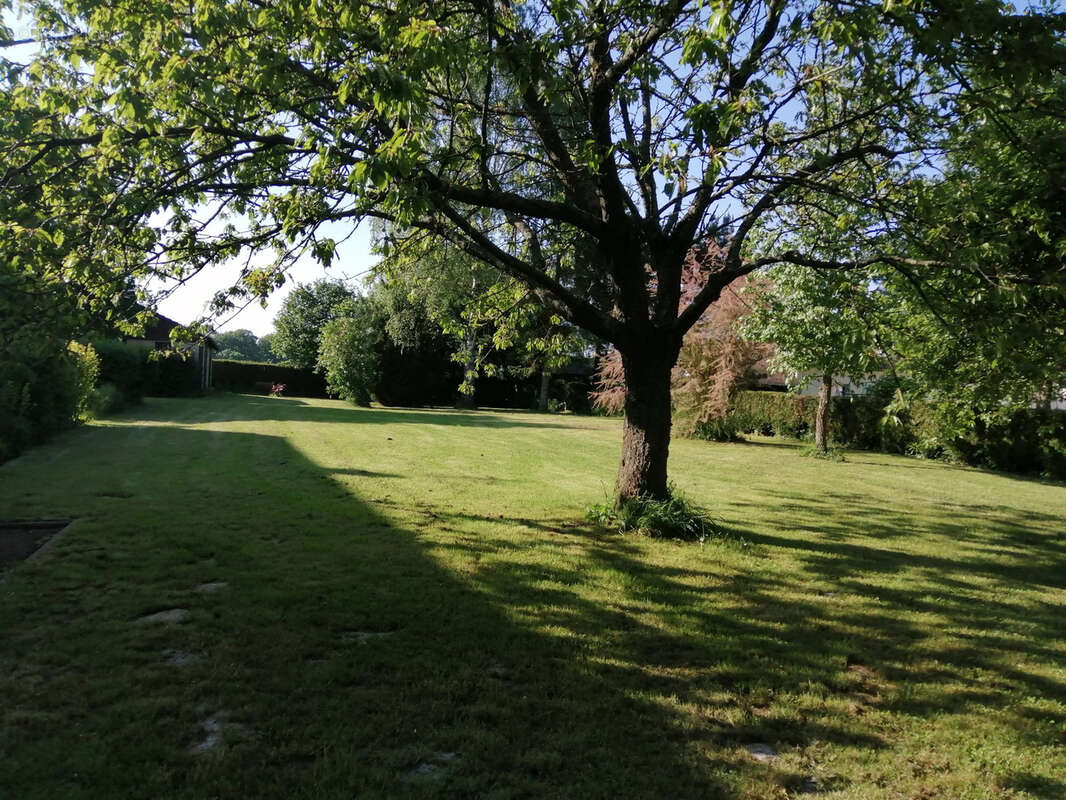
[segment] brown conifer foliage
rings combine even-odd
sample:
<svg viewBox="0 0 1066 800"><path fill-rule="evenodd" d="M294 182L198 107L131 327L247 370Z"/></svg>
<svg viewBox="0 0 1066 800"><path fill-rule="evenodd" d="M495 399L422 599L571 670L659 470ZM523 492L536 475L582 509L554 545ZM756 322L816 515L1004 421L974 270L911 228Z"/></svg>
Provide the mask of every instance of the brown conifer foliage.
<svg viewBox="0 0 1066 800"><path fill-rule="evenodd" d="M686 334L679 359L672 373L671 385L679 432L691 435L699 426L726 418L733 394L756 377L758 365L772 353L770 345L745 340L739 332L738 322L751 310L740 292L751 281L745 275L728 285L721 296ZM599 362L596 378L597 389L591 394L594 406L609 414L621 413L625 398L624 376L621 357L617 350L611 349ZM690 252L683 269L681 302L686 305L703 288L709 276L722 268L725 248L715 241L699 252Z"/></svg>

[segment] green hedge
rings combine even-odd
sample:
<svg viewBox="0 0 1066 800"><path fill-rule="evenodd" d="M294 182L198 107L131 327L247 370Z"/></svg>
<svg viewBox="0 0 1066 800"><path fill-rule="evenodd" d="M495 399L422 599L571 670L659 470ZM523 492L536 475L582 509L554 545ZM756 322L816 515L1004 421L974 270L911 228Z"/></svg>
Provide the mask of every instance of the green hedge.
<svg viewBox="0 0 1066 800"><path fill-rule="evenodd" d="M283 395L322 398L328 397L324 377L309 369L264 362L252 362L216 359L213 362L213 385L217 390L250 393L262 393L262 388L267 384L285 384Z"/></svg>
<svg viewBox="0 0 1066 800"><path fill-rule="evenodd" d="M1002 422L990 424L980 422L965 436L947 435L939 425L933 408L921 403L911 403L906 411L887 418L885 410L888 399L882 392L869 395L833 399L830 412L830 438L848 448L949 458L970 465L1006 471L1066 478L1066 412L1029 409L1018 411ZM695 433L702 438L721 440L730 431L805 438L812 434L818 398L785 393L761 391L741 391L734 397L730 415L725 421Z"/></svg>
<svg viewBox="0 0 1066 800"><path fill-rule="evenodd" d="M92 342L100 360L99 385L112 385L121 396L123 405L139 403L148 392L149 386L149 374L146 363L150 349L117 340L100 340Z"/></svg>
<svg viewBox="0 0 1066 800"><path fill-rule="evenodd" d="M798 438L805 436L813 427L814 413L816 409L816 398L804 397L788 393L749 391L742 391L737 393L732 402L730 417L736 430L742 433L756 433L769 436L777 435Z"/></svg>
<svg viewBox="0 0 1066 800"><path fill-rule="evenodd" d="M115 340L100 340L92 343L100 358L99 385L112 385L120 398L118 407L139 403L146 396L185 396L198 394L200 390L199 372L194 358L177 354L163 356L145 345ZM114 402L108 404L112 410L116 410Z"/></svg>
<svg viewBox="0 0 1066 800"><path fill-rule="evenodd" d="M18 455L22 450L84 420L90 412L90 397L95 381L99 363L93 348L73 342L66 344L59 340L45 340L0 348L0 462Z"/></svg>
<svg viewBox="0 0 1066 800"><path fill-rule="evenodd" d="M929 411L920 404L913 404L908 412L892 424L885 421L886 398L878 395L833 398L830 407L830 436L839 444L850 448L901 453L913 452L920 439L928 437ZM733 400L730 420L738 432L804 438L812 435L818 398L787 393L760 391L741 391Z"/></svg>

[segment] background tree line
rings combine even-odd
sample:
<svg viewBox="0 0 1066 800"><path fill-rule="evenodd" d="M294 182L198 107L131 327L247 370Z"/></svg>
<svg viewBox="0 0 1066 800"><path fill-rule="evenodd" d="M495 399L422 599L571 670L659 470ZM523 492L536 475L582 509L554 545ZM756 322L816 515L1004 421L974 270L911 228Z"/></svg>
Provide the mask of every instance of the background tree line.
<svg viewBox="0 0 1066 800"><path fill-rule="evenodd" d="M945 380L968 373L989 389L972 393L978 405L1007 388L1018 403L1039 367L1046 380L1058 363L1041 344L1039 331L1057 330L1063 294L1060 185L1064 16L1054 8L1016 10L989 0L935 0L925 3L748 2L600 2L584 5L497 2L385 3L356 12L346 3L209 2L115 9L97 0L33 3L39 51L30 65L4 60L4 252L18 252L17 271L59 282L81 308L106 310L113 286L164 274L179 281L214 264L249 254L239 287L219 293L218 308L277 287L290 260L305 251L328 265L336 249L325 228L340 221L377 220L383 254L397 273L413 274L428 252L466 257L495 269L505 282L471 280L479 305L514 294L614 348L620 355L625 394L622 456L616 486L618 498L665 497L672 412L670 378L687 334L736 279L780 265L846 276L855 297L877 287L917 312L887 315L885 324L922 346L898 352ZM698 293L684 298L686 260L723 240L721 266L704 272ZM478 364L479 315L464 318L468 367ZM276 256L265 268L249 255L266 249ZM990 363L1002 381L984 382ZM998 369L1008 359L1027 368Z"/></svg>

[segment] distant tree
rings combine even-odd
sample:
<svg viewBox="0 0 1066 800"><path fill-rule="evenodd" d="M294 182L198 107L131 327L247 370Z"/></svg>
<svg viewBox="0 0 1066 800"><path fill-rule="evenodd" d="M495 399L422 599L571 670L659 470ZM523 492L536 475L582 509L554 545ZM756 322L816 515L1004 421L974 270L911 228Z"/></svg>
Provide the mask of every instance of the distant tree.
<svg viewBox="0 0 1066 800"><path fill-rule="evenodd" d="M994 57L975 59L960 76L973 90L960 103L960 113L944 117L942 128L949 146L936 168L900 181L897 170L851 171L840 176L837 197L825 197L797 186L793 206L765 215L750 237L754 256L789 250L789 259L767 257L771 289L757 309L750 335L774 342L783 370L821 376L823 402L829 393L829 372L854 374L889 366L898 390L891 407L902 409L913 396L934 409L945 436L964 435L1060 392L1066 384L1066 306L1063 282L1066 238L1066 79L1048 63L1048 76L1033 74L1034 62L1025 65L995 50ZM827 84L825 108L841 102L840 92ZM815 439L825 444L824 401ZM854 205L852 197L869 198L866 204Z"/></svg>
<svg viewBox="0 0 1066 800"><path fill-rule="evenodd" d="M743 321L743 332L750 341L770 343L774 350L773 365L788 375L792 385L808 386L813 373L819 384L818 402L815 423L815 447L824 453L828 446L828 421L834 374L859 378L884 365L885 359L877 341L876 308L880 292L855 281L847 272L830 270L820 271L782 264L764 273L769 282L753 289L749 296L753 311Z"/></svg>
<svg viewBox="0 0 1066 800"><path fill-rule="evenodd" d="M286 361L300 367L314 368L318 362L319 341L326 324L341 315L339 311L342 306L355 300L356 293L341 281L320 280L310 284L298 285L286 298L274 322L276 331L271 344L272 351Z"/></svg>
<svg viewBox="0 0 1066 800"><path fill-rule="evenodd" d="M856 195L846 187L849 173L866 172L876 187L886 175L898 188L941 164L950 146L944 122L968 114L967 99L988 92L965 78L968 63L985 61L1028 68L995 76L997 86L1040 82L1063 65L1062 17L1051 4L1030 4L1022 14L1004 1L966 0L823 2L534 2L273 2L257 0L158 0L146 11L130 3L111 8L98 0L36 0L28 4L43 35L31 69L10 69L15 114L0 114L0 196L27 186L49 236L76 221L80 253L95 254L102 238L127 248L135 233L153 268L181 279L211 263L229 262L244 249L273 251L278 258L262 267L250 256L240 278L245 291L259 295L279 285L284 267L302 252L328 264L336 248L326 233L339 223L375 217L417 236L440 239L519 281L550 311L617 347L622 356L627 397L616 496L666 498L671 419L670 376L686 332L732 281L771 263L813 264L811 255L791 248L753 250L750 235L770 213L786 216L836 197L859 209L879 205L890 225L899 224L890 191ZM726 263L690 304L679 303L682 268L687 252L714 237L723 211L731 216L733 234ZM119 186L87 203L84 185L105 175ZM902 264L899 254L878 249L866 258ZM312 349L289 356L313 365Z"/></svg>
<svg viewBox="0 0 1066 800"><path fill-rule="evenodd" d="M753 374L756 365L769 354L767 345L744 338L740 324L750 311L750 306L741 294L748 285L748 278L742 277L725 288L721 295L685 335L677 364L671 374L672 397L681 433L691 434L727 417L732 396ZM709 276L722 268L727 250L727 238L709 244L699 252L691 252L685 261L682 279L682 301L687 302L701 291ZM594 405L610 413L620 413L624 408L625 397L624 372L620 354L613 348L601 358L596 379L598 388L592 394Z"/></svg>
<svg viewBox="0 0 1066 800"><path fill-rule="evenodd" d="M383 257L374 272L385 292L394 298L406 297L390 315L388 326L392 339L403 347L407 336L402 327L408 313L418 306L436 326L454 341L453 359L462 366L462 380L459 386L459 405L472 407L478 378L483 375L496 375L506 371L528 377L539 373L543 379L539 401L542 411L547 409L547 384L552 371L568 363L587 347L589 339L574 326L544 308L524 283L505 274L444 241L428 238L404 239L398 247L391 240L390 228L381 228L378 247Z"/></svg>
<svg viewBox="0 0 1066 800"><path fill-rule="evenodd" d="M280 356L274 351L273 347L276 334L272 333L260 337L257 341L259 349L263 356L262 360L267 362L276 363L282 360Z"/></svg>
<svg viewBox="0 0 1066 800"><path fill-rule="evenodd" d="M715 438L732 439L736 432L726 423L736 392L752 384L759 367L772 351L766 343L747 339L743 333L743 324L752 309L743 294L750 281L742 277L724 289L722 295L685 337L672 380L674 403L681 432Z"/></svg>
<svg viewBox="0 0 1066 800"><path fill-rule="evenodd" d="M1007 91L987 93L971 114L957 120L951 135L958 146L947 161L943 179L923 186L900 247L942 265L922 281L913 269L884 274L884 286L897 299L890 318L890 334L902 378L912 393L933 405L945 430L961 434L1004 418L1036 402L1047 402L1066 388L1066 305L1060 285L1047 277L1066 275L1066 79L1049 84L1015 81ZM970 76L979 86L987 86L996 79L985 71Z"/></svg>
<svg viewBox="0 0 1066 800"><path fill-rule="evenodd" d="M479 302L483 295L498 296L501 292L510 295L509 280L493 267L480 262L455 247L423 237L405 242L403 248L385 250L383 259L375 270L377 277L395 293L406 294L409 300L408 308L418 305L454 342L453 357L462 367L462 380L458 388L458 404L465 407L473 407L477 379L482 373L494 371L487 358L493 350L492 302ZM394 341L402 345L406 337L394 320L388 325Z"/></svg>
<svg viewBox="0 0 1066 800"><path fill-rule="evenodd" d="M257 362L267 360L258 340L252 331L245 329L213 334L212 338L219 349L215 358Z"/></svg>
<svg viewBox="0 0 1066 800"><path fill-rule="evenodd" d="M325 376L329 392L360 406L369 406L380 373L377 352L383 333L381 318L372 298L360 297L344 303L334 309L336 316L323 325L318 346L317 367Z"/></svg>

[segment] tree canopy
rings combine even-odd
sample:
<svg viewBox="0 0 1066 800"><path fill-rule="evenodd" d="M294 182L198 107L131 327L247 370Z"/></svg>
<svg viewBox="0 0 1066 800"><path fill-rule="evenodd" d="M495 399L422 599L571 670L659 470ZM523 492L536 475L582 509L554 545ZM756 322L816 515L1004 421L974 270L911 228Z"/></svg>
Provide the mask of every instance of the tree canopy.
<svg viewBox="0 0 1066 800"><path fill-rule="evenodd" d="M328 322L346 314L346 309L356 298L356 293L341 281L318 280L310 284L298 285L286 298L274 322L276 330L271 343L272 351L286 361L300 367L314 368L318 362L320 336Z"/></svg>
<svg viewBox="0 0 1066 800"><path fill-rule="evenodd" d="M212 338L218 349L216 358L230 359L257 362L267 362L277 360L269 348L269 340L264 343L265 338L259 338L251 331L246 328L237 330L212 334Z"/></svg>
<svg viewBox="0 0 1066 800"><path fill-rule="evenodd" d="M41 56L28 68L6 70L12 116L0 136L6 164L1 185L18 189L31 216L20 237L76 233L81 262L99 265L99 247L116 254L147 253L139 270L182 276L244 253L243 289L261 294L279 283L286 260L307 249L327 265L335 253L329 223L383 218L401 235L432 235L521 281L545 308L618 348L627 380L626 421L617 494L665 496L670 420L669 375L686 332L734 279L774 262L829 269L842 265L802 251L789 236L752 238L765 221L831 205L844 227L873 213L893 231L913 189L946 160L952 123L971 114L979 97L1020 80L1042 83L1062 67L1062 14L1015 11L994 0L933 0L924 4L809 0L532 2L394 0L365 7L338 0L168 0L122 7L100 0L37 1ZM691 250L719 237L730 231L724 260L691 301L681 301L682 266ZM874 244L861 259L924 274L932 260ZM250 257L265 248L275 251L273 266Z"/></svg>

